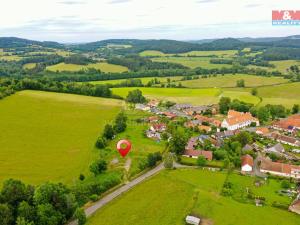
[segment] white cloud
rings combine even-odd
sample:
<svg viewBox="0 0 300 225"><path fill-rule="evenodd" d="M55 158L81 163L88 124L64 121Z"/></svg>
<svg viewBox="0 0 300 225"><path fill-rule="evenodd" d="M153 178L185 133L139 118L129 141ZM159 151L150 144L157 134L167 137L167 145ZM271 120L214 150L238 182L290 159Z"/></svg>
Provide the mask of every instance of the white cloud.
<svg viewBox="0 0 300 225"><path fill-rule="evenodd" d="M299 34L299 26L293 27L271 27L271 9L294 9L300 10L299 0L272 1L268 0L166 0L56 0L1 0L0 31L0 36L16 36L35 39L70 42L79 41L91 41L110 38L145 38L195 39L223 37L262 36L281 36L295 34Z"/></svg>

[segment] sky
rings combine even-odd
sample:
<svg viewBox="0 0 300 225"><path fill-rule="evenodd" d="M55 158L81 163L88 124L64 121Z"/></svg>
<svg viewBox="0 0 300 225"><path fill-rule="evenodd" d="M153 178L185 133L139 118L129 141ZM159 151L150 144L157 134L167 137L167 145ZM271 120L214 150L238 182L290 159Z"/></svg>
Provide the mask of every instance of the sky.
<svg viewBox="0 0 300 225"><path fill-rule="evenodd" d="M272 10L300 10L300 0L196 0L0 0L1 5L0 22L0 36L12 36L36 40L56 41L65 43L88 42L106 39L119 38L158 39L191 40L197 40L211 38L242 37L259 37L284 36L300 34L300 26L272 26L271 16Z"/></svg>

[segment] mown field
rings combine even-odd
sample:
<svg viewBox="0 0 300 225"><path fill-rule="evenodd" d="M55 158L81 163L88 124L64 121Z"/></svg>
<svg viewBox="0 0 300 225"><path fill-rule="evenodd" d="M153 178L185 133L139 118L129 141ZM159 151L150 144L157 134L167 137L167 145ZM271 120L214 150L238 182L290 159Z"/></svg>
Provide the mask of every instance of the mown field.
<svg viewBox="0 0 300 225"><path fill-rule="evenodd" d="M210 57L160 57L158 58L152 58L153 61L160 62L165 62L176 63L181 64L187 67L192 68L200 67L210 69L216 68L218 69L223 68L227 68L232 66L233 65L225 64L214 64L210 63Z"/></svg>
<svg viewBox="0 0 300 225"><path fill-rule="evenodd" d="M74 71L72 72L77 71L84 69L91 68L102 70L101 71L109 73L110 72L123 72L128 71L128 68L127 68L123 66L111 64L105 62L101 62L101 63L90 64L86 65L82 65L70 64L60 63L55 65L49 66L46 69L50 71Z"/></svg>
<svg viewBox="0 0 300 225"><path fill-rule="evenodd" d="M13 178L20 179L28 183L37 184L47 181L70 183L78 179L80 173L88 174L89 165L99 153L94 147L95 140L100 135L105 124L114 119L115 115L120 111L123 103L117 100L83 96L67 94L42 92L38 91L21 91L0 101L0 168L0 184L4 179Z"/></svg>
<svg viewBox="0 0 300 225"><path fill-rule="evenodd" d="M216 88L199 89L177 88L139 88L147 98L152 99L166 100L173 101L179 103L189 103L197 105L209 104L218 102L218 97L221 93L220 89ZM112 88L113 93L119 95L123 97L127 96L129 91L137 89L136 86L132 88Z"/></svg>
<svg viewBox="0 0 300 225"><path fill-rule="evenodd" d="M231 89L209 88L198 89L182 88L139 88L133 87L131 88L112 88L113 93L121 96L126 97L129 91L136 89L140 89L145 96L150 99L154 99L165 100L173 101L177 103L189 103L195 105L211 104L218 103L220 97L225 96L231 97L233 99L237 99L251 103L257 104L261 101L257 96L252 96L250 92L244 91L232 91Z"/></svg>
<svg viewBox="0 0 300 225"><path fill-rule="evenodd" d="M268 202L278 201L284 203L288 203L292 200L287 197L281 196L275 193L280 189L280 183L276 181L272 180L268 183L260 187L254 187L254 178L245 177L238 175L230 175L229 180L234 184L234 190L237 195L249 188L256 194L266 197L267 206L257 207L252 203L242 203L229 197L219 195L227 175L226 173L218 172L213 172L197 169L179 169L170 171L164 171L152 178L137 186L133 189L113 201L100 210L92 217L88 221L87 225L126 225L130 224L149 225L155 225L159 224L170 225L184 225L186 215L193 214L202 218L202 224L227 225L260 225L277 224L294 225L299 224L299 216L282 209L275 208L270 206Z"/></svg>
<svg viewBox="0 0 300 225"><path fill-rule="evenodd" d="M245 86L248 87L254 87L268 85L278 84L282 83L286 83L290 80L285 79L281 77L265 77L252 75L242 74L236 74L234 75L225 75L223 76L219 75L215 77L202 78L193 80L181 81L180 81L183 86L190 88L197 88L218 87L236 87L236 84L237 80L243 79L245 82Z"/></svg>

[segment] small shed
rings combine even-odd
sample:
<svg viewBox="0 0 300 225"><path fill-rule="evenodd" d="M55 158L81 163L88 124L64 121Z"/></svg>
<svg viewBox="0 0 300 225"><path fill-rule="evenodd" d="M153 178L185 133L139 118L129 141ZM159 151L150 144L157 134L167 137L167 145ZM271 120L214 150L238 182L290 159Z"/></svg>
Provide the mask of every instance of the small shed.
<svg viewBox="0 0 300 225"><path fill-rule="evenodd" d="M195 225L199 225L201 220L200 219L200 218L193 216L188 215L186 218L186 223L189 224Z"/></svg>

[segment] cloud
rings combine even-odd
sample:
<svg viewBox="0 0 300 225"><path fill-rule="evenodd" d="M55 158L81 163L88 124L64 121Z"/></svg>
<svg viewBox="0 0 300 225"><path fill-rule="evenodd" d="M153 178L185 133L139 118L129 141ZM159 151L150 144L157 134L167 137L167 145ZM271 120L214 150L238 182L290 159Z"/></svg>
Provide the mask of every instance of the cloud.
<svg viewBox="0 0 300 225"><path fill-rule="evenodd" d="M260 6L263 4L248 4L244 6L247 8L255 8Z"/></svg>
<svg viewBox="0 0 300 225"><path fill-rule="evenodd" d="M131 1L132 0L112 0L108 3L111 4L116 4L127 3Z"/></svg>
<svg viewBox="0 0 300 225"><path fill-rule="evenodd" d="M195 2L197 3L201 3L199 4L204 3L211 3L220 1L218 0L199 0L197 1Z"/></svg>
<svg viewBox="0 0 300 225"><path fill-rule="evenodd" d="M70 0L66 0L64 1L58 2L59 4L70 5L78 5L85 4L85 2L83 1Z"/></svg>

